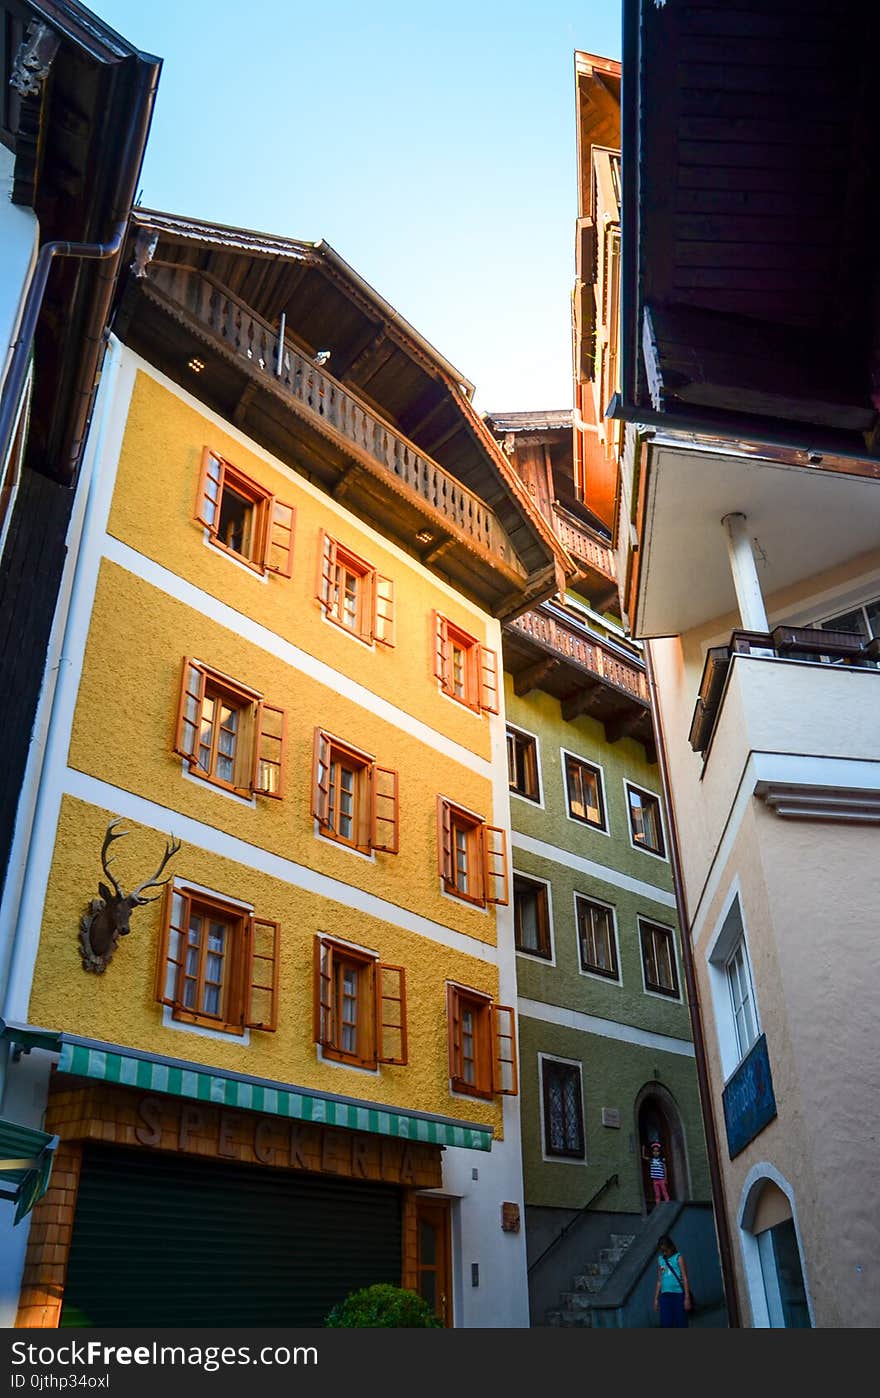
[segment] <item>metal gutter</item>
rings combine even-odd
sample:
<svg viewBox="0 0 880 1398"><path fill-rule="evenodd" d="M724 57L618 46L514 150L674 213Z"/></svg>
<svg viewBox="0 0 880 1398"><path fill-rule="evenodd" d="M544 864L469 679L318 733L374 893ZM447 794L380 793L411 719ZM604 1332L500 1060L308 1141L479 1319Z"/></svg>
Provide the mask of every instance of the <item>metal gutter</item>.
<svg viewBox="0 0 880 1398"><path fill-rule="evenodd" d="M681 864L679 838L671 792L667 752L654 675L650 640L645 641L645 661L661 785L665 797L672 875L681 933L682 956L694 1044L695 1059L713 1198L715 1202L714 1214L728 1317L731 1328L740 1328L742 1324L720 1158L719 1144L712 1107L713 1097L707 1062L704 1028L694 965L690 922Z"/></svg>

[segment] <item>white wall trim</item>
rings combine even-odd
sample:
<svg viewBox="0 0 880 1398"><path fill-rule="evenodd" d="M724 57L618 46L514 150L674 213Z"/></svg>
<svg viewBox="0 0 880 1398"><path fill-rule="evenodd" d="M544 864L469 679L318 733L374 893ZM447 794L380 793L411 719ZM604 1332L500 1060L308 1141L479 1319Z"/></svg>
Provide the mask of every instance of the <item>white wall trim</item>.
<svg viewBox="0 0 880 1398"><path fill-rule="evenodd" d="M633 893L669 908L675 908L674 894L613 869L517 831L513 831L511 837L513 846L554 863L573 869L614 887Z"/></svg>
<svg viewBox="0 0 880 1398"><path fill-rule="evenodd" d="M518 1013L524 1017L576 1030L601 1037L690 1058L694 1057L694 1045L689 1041L586 1014L578 1011L519 997L517 1002Z"/></svg>

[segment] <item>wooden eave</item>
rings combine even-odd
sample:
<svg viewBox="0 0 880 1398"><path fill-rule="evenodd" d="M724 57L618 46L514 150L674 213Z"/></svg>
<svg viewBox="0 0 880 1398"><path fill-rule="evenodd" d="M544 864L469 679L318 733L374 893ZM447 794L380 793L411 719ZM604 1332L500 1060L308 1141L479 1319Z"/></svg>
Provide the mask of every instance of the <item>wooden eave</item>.
<svg viewBox="0 0 880 1398"><path fill-rule="evenodd" d="M867 289L876 281L877 167L880 143L873 70L880 36L880 11L855 0L730 5L727 0L685 0L659 7L651 0L625 0L625 32L633 36L627 59L627 133L623 172L630 192L624 230L634 254L625 285L624 397L632 404L694 421L694 429L748 436L748 418L796 447L826 431L829 449L880 457L880 420L878 416L880 313Z"/></svg>
<svg viewBox="0 0 880 1398"><path fill-rule="evenodd" d="M653 728L644 663L629 651L594 632L578 618L558 607L544 605L528 611L505 626L503 634L504 667L512 676L516 695L524 696L537 687L558 699L566 721L586 715L602 723L609 743L630 736L644 745L650 761L656 761Z"/></svg>
<svg viewBox="0 0 880 1398"><path fill-rule="evenodd" d="M160 61L136 49L82 7L66 0L24 0L10 9L24 24L45 24L59 40L47 76L36 94L21 97L11 105L18 128L10 136L16 153L12 202L33 208L39 221L41 243L56 241L99 243L108 241L129 212L133 187L140 167ZM99 331L90 330L91 321L106 301L107 285L117 265L67 258L54 261L37 323L34 344L35 376L26 454L27 466L63 481L69 480L77 445L84 428L82 394L92 382L104 345Z"/></svg>

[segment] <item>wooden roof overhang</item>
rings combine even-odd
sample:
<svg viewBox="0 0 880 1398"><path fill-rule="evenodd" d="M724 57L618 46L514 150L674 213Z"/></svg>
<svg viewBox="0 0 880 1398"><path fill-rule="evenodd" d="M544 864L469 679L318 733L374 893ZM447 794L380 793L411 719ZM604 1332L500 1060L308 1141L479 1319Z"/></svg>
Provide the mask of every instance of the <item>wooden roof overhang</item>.
<svg viewBox="0 0 880 1398"><path fill-rule="evenodd" d="M108 243L129 214L148 133L161 61L138 50L74 0L5 0L0 9L3 94L0 139L15 152L12 202L31 207L38 218L41 242ZM34 336L35 374L26 449L26 465L61 482L69 482L75 470L87 422L119 256L103 261L82 261L72 257L54 259Z"/></svg>
<svg viewBox="0 0 880 1398"><path fill-rule="evenodd" d="M309 477L499 617L505 618L561 587L571 563L471 404L472 386L329 248L137 209L133 219L132 260L116 330L129 345L295 469ZM194 357L205 366L196 377L189 364Z"/></svg>
<svg viewBox="0 0 880 1398"><path fill-rule="evenodd" d="M503 629L504 668L513 676L515 694L524 696L537 687L559 699L563 718L569 721L586 714L602 723L609 743L629 735L643 744L651 762L657 760L645 665L633 651L593 632L584 623L553 604L545 604L520 615Z"/></svg>
<svg viewBox="0 0 880 1398"><path fill-rule="evenodd" d="M752 0L743 6L725 0L625 0L623 112L624 238L622 415L637 419L638 408L675 418L683 429L866 458L880 457L880 315L876 294L876 232L880 207L876 174L880 144L880 122L873 75L880 36L880 7L855 0Z"/></svg>

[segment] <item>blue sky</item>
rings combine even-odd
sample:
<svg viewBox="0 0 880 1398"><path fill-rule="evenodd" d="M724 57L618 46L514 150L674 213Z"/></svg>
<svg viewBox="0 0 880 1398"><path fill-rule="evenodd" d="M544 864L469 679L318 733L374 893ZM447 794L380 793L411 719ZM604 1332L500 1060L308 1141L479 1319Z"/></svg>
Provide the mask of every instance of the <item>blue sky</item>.
<svg viewBox="0 0 880 1398"><path fill-rule="evenodd" d="M324 238L476 385L478 408L515 410L563 406L571 402L570 315L576 194L573 54L577 47L619 58L619 0L446 0L443 4L416 0L244 0L91 0L93 10L132 42L165 60L142 180L143 204L303 239Z"/></svg>

